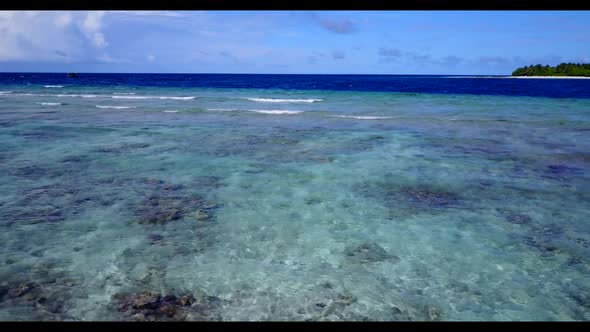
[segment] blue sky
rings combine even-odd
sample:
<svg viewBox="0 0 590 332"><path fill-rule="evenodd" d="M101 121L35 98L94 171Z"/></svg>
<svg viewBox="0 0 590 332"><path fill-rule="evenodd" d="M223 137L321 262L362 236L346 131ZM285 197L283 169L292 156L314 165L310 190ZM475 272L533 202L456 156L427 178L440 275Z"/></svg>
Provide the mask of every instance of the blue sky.
<svg viewBox="0 0 590 332"><path fill-rule="evenodd" d="M537 63L553 65L563 62L590 62L590 11L251 11L65 11L17 12L1 11L0 19L0 71L87 72L248 73L389 74L510 74L516 67Z"/></svg>

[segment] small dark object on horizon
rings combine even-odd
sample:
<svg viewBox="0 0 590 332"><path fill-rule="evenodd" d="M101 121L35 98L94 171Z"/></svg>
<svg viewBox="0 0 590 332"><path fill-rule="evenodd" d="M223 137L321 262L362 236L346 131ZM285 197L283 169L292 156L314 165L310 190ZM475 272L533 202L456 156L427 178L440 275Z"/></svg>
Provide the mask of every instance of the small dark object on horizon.
<svg viewBox="0 0 590 332"><path fill-rule="evenodd" d="M76 73L69 73L68 72L67 77L73 78L77 78L78 76L78 74Z"/></svg>

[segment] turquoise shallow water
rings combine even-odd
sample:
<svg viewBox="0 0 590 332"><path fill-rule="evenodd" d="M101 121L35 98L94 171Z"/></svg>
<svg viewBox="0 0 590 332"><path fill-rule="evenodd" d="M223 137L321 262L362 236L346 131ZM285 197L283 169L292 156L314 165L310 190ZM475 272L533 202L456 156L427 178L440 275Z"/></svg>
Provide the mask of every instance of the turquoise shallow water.
<svg viewBox="0 0 590 332"><path fill-rule="evenodd" d="M4 85L0 94L0 281L0 320L141 320L145 319L234 320L590 320L590 178L590 100L466 95L438 95L405 93L127 87L56 87ZM189 304L162 299L165 295L190 298Z"/></svg>

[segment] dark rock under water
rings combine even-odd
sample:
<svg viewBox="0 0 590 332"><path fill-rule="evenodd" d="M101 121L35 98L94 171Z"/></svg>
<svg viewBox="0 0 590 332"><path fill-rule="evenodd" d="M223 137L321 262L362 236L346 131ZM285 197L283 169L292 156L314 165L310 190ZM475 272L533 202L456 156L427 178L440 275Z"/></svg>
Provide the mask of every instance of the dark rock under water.
<svg viewBox="0 0 590 332"><path fill-rule="evenodd" d="M443 189L439 187L419 184L414 186L401 185L396 183L384 182L375 182L371 183L364 183L357 186L357 190L363 195L381 202L385 206L391 209L398 210L410 210L416 212L426 212L451 208L460 206L463 202L463 197L457 193Z"/></svg>
<svg viewBox="0 0 590 332"><path fill-rule="evenodd" d="M509 214L506 218L507 221L514 224L518 224L522 225L523 224L527 224L531 223L532 219L531 217L525 214L519 214L513 213L515 214Z"/></svg>
<svg viewBox="0 0 590 332"><path fill-rule="evenodd" d="M361 263L370 263L382 261L387 260L397 262L395 261L400 261L398 257L389 253L383 248L377 244L371 242L367 242L359 245L354 246L349 246L345 249L344 254L348 257L352 259Z"/></svg>
<svg viewBox="0 0 590 332"><path fill-rule="evenodd" d="M118 293L113 296L113 300L117 311L121 312L125 320L146 321L181 321L189 319L199 321L220 320L219 311L222 301L218 298L214 296L209 296L202 292L196 292L197 298L192 294L187 294L179 296L172 294L168 294L164 295L156 292L145 291L137 293Z"/></svg>

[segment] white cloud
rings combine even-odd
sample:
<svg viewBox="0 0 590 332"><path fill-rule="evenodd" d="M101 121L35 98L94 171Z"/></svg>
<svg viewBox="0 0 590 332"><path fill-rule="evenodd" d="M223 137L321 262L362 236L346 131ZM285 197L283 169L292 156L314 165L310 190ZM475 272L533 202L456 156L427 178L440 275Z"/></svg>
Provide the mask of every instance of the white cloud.
<svg viewBox="0 0 590 332"><path fill-rule="evenodd" d="M103 11L96 11L92 12L88 12L88 13L85 20L84 19L83 25L84 29L91 32L99 29L102 23L101 21L105 14L105 12Z"/></svg>
<svg viewBox="0 0 590 332"><path fill-rule="evenodd" d="M96 45L98 47L103 47L107 45L106 40L105 42L104 34L99 32L97 32L92 35L92 40L95 46Z"/></svg>
<svg viewBox="0 0 590 332"><path fill-rule="evenodd" d="M169 17L184 17L184 15L180 13L172 11L113 11L110 13L116 14L120 14L134 16L150 16Z"/></svg>
<svg viewBox="0 0 590 332"><path fill-rule="evenodd" d="M59 25L66 23L67 19L59 18L61 13L55 12L44 13L16 11L14 12L1 12L0 15L0 46L0 60L50 60L63 61L66 59L54 52L56 51L71 53L63 48L77 44L70 34L64 32Z"/></svg>
<svg viewBox="0 0 590 332"><path fill-rule="evenodd" d="M64 28L68 26L69 26L72 21L72 15L69 13L65 13L58 15L58 16L55 20L56 27L57 26L61 28Z"/></svg>
<svg viewBox="0 0 590 332"><path fill-rule="evenodd" d="M107 45L104 35L101 31L102 25L102 20L105 15L105 11L93 11L88 13L86 17L81 26L84 33L89 40L91 40L94 45L99 48L104 47Z"/></svg>
<svg viewBox="0 0 590 332"><path fill-rule="evenodd" d="M24 11L0 11L0 57L0 61L48 62L101 61L96 59L111 59L106 49L108 45L107 39L103 31L106 12L93 11L89 12L77 11L68 12L62 11L44 11L40 12Z"/></svg>
<svg viewBox="0 0 590 332"><path fill-rule="evenodd" d="M293 30L299 23L284 12L232 14L230 19L225 13L210 12L138 11L74 11L8 12L0 11L0 62L21 62L47 65L54 64L74 64L91 66L98 63L119 65L128 64L140 65L166 63L173 58L179 65L216 65L220 67L246 64L261 67L286 65L294 66L305 62L312 49L289 46L272 46L266 43L270 36L297 36ZM332 57L340 59L346 55L343 50L328 52L322 57L316 54L316 58L326 61Z"/></svg>
<svg viewBox="0 0 590 332"><path fill-rule="evenodd" d="M41 13L38 11L25 11L24 14L27 18L32 18L37 16Z"/></svg>

